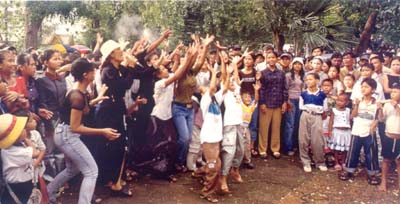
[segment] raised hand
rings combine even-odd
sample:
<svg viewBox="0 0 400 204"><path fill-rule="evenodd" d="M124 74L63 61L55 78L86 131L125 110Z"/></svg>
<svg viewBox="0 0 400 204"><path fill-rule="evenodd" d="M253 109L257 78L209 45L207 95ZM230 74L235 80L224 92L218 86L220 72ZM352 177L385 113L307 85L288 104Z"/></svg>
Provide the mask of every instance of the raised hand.
<svg viewBox="0 0 400 204"><path fill-rule="evenodd" d="M232 63L237 64L235 65L239 64L242 59L240 58L242 57L236 56L232 58Z"/></svg>
<svg viewBox="0 0 400 204"><path fill-rule="evenodd" d="M222 50L226 50L229 48L222 46L221 46L219 41L217 41L213 44L215 45L217 49Z"/></svg>
<svg viewBox="0 0 400 204"><path fill-rule="evenodd" d="M206 36L207 37L203 39L202 37L201 41L202 39L202 44L206 46L210 45L213 41L214 41L215 37L216 36L212 35L207 34Z"/></svg>
<svg viewBox="0 0 400 204"><path fill-rule="evenodd" d="M261 84L258 80L254 85L253 83L253 87L256 92L260 90L261 86Z"/></svg>
<svg viewBox="0 0 400 204"><path fill-rule="evenodd" d="M162 36L165 40L166 39L171 35L172 35L173 32L169 29L165 30L162 34Z"/></svg>
<svg viewBox="0 0 400 204"><path fill-rule="evenodd" d="M96 35L96 43L101 44L102 44L104 39L103 38L103 37L99 31Z"/></svg>

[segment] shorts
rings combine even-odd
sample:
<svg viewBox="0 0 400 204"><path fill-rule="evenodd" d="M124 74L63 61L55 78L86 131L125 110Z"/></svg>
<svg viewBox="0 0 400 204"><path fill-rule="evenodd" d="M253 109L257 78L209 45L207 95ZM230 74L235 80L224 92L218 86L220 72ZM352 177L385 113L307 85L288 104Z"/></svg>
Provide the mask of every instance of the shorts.
<svg viewBox="0 0 400 204"><path fill-rule="evenodd" d="M392 160L396 159L400 159L400 140L398 139L394 139L390 138L385 135L384 134L382 138L381 136L382 142L382 154L383 158Z"/></svg>

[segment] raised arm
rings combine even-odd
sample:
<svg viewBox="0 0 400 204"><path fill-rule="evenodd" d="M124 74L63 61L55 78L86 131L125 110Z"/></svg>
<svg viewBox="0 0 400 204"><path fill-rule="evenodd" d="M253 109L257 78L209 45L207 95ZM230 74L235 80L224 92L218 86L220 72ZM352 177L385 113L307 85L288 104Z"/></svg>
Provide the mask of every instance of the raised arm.
<svg viewBox="0 0 400 204"><path fill-rule="evenodd" d="M193 70L196 74L197 73L199 72L201 68L204 63L208 50L209 45L214 41L215 37L212 35L208 35L208 33L205 39L202 39L202 45L203 47L199 58L196 62L193 68Z"/></svg>
<svg viewBox="0 0 400 204"><path fill-rule="evenodd" d="M146 50L147 53L149 53L156 49L160 44L172 34L172 31L168 29L164 31L160 38L159 38L151 44L150 45Z"/></svg>
<svg viewBox="0 0 400 204"><path fill-rule="evenodd" d="M103 42L103 38L101 34L102 33L97 33L96 36L96 44L93 50L93 54L94 53L98 51L100 51L100 47Z"/></svg>
<svg viewBox="0 0 400 204"><path fill-rule="evenodd" d="M184 62L180 65L173 76L169 78L165 81L165 86L167 86L176 81L177 80L179 80L187 70L189 66L192 56L193 58L194 51L194 47L188 47L188 49L186 51Z"/></svg>

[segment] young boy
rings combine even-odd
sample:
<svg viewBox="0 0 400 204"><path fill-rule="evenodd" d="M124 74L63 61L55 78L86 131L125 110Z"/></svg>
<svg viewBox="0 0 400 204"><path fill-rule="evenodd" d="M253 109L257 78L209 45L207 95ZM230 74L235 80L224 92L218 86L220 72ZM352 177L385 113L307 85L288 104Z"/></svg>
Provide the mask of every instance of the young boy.
<svg viewBox="0 0 400 204"><path fill-rule="evenodd" d="M219 157L220 155L220 143L223 137L223 133L222 116L220 106L223 100L223 98L227 89L227 84L225 83L221 90L217 92L216 83L216 73L214 69L210 69L212 76L209 89L205 91L200 102L200 107L203 113L204 122L200 134L200 139L202 146L204 156L206 160L206 165L197 169L191 176L196 177L203 178L204 182L200 197L205 199L210 202L218 202L214 195L220 188L220 181L221 161Z"/></svg>
<svg viewBox="0 0 400 204"><path fill-rule="evenodd" d="M19 117L9 114L5 114L0 116L0 135L5 136L0 139L1 157L3 167L2 169L5 180L13 192L18 198L20 203L27 203L32 192L33 186L32 180L33 170L32 165L33 159L39 157L40 151L33 146L32 142L27 137L26 129L24 129L27 121L27 117ZM6 190L1 197L1 203L18 203L12 196L10 190Z"/></svg>
<svg viewBox="0 0 400 204"><path fill-rule="evenodd" d="M382 154L383 158L382 167L382 182L378 189L385 192L387 188L386 183L387 175L390 164L391 161L395 160L397 168L398 176L398 188L400 191L400 141L399 143L400 135L400 99L400 83L395 83L392 87L391 96L391 100L389 100L389 103L385 103L382 110L382 104L378 102L379 121L386 121L386 127L385 134L381 137L382 141Z"/></svg>
<svg viewBox="0 0 400 204"><path fill-rule="evenodd" d="M251 121L253 112L255 111L259 98L259 94L258 92L261 86L259 81L258 80L254 86L255 96L254 104L252 101L251 94L248 92L244 92L241 94L242 104L242 124L240 127L240 132L241 130L243 137L244 135L244 151L243 166L246 168L250 169L254 169L255 167L251 162L251 151L254 146L254 140L251 139L249 125Z"/></svg>
<svg viewBox="0 0 400 204"><path fill-rule="evenodd" d="M344 169L345 170L339 173L339 179L345 181L354 177L354 173L359 161L360 152L362 147L364 148L366 164L368 171L368 183L371 185L379 185L380 179L375 175L379 172L379 167L377 155L377 147L375 130L378 122L376 115L377 111L377 107L376 100L373 96L377 87L377 83L374 79L366 78L361 83L361 91L363 95L362 99L360 100L356 98L354 101L353 110L351 116L353 120L352 137L350 146Z"/></svg>
<svg viewBox="0 0 400 204"><path fill-rule="evenodd" d="M374 67L370 64L366 64L362 67L361 68L361 76L359 80L354 84L352 92L350 99L353 101L356 99L362 100L361 99L363 96L361 89L361 84L364 79L371 78L374 73ZM385 100L383 89L380 83L376 81L377 82L377 86L373 93L372 97L373 97L378 101Z"/></svg>
<svg viewBox="0 0 400 204"><path fill-rule="evenodd" d="M319 75L316 73L309 73L306 77L306 82L308 89L300 95L299 104L299 109L303 111L301 115L299 127L299 139L300 157L303 164L303 170L306 172L312 172L311 163L311 159L309 155L309 147L311 146L313 154L313 159L317 167L322 171L327 171L324 159L324 146L325 142L322 133L322 119L326 117L327 103L326 94L318 88L319 80Z"/></svg>
<svg viewBox="0 0 400 204"><path fill-rule="evenodd" d="M335 104L335 98L337 97L332 95L333 87L333 80L329 79L324 79L321 84L321 88L323 92L324 92L326 96L327 104L326 118L323 118L323 134L325 142L324 147L325 157L326 163L330 168L332 165L334 160L333 155L330 149L329 148L329 144L331 143L331 139L329 136L329 125L330 117L332 113L332 109L334 108Z"/></svg>

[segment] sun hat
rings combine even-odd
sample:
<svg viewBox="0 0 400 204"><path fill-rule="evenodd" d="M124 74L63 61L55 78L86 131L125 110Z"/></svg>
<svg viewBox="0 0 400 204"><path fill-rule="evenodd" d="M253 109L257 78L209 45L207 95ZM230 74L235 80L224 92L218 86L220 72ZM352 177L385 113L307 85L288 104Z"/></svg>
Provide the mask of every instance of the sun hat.
<svg viewBox="0 0 400 204"><path fill-rule="evenodd" d="M102 55L102 62L104 62L107 58L115 49L120 48L122 50L124 49L129 42L127 42L119 43L113 40L108 40L101 46L100 51Z"/></svg>
<svg viewBox="0 0 400 204"><path fill-rule="evenodd" d="M15 143L15 142L19 137L21 133L25 127L28 118L26 117L19 117L9 114L2 114L4 115L0 115L0 122L1 120L0 127L0 149L4 149L8 148Z"/></svg>
<svg viewBox="0 0 400 204"><path fill-rule="evenodd" d="M293 64L296 63L296 62L301 64L304 69L304 59L300 57L295 57L291 63L290 67L293 67Z"/></svg>

